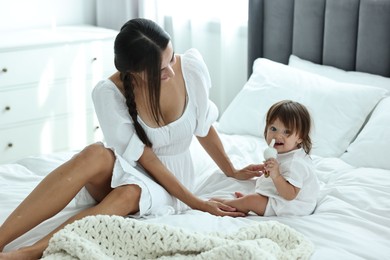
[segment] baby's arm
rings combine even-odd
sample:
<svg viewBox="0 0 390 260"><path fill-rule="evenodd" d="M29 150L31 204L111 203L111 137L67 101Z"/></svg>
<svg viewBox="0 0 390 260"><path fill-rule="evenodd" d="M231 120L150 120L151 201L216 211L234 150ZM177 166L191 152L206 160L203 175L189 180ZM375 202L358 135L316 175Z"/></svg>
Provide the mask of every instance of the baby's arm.
<svg viewBox="0 0 390 260"><path fill-rule="evenodd" d="M237 211L247 214L251 211L252 211L258 215L262 216L263 215L269 198L256 193L246 195L242 195L241 193L236 192L237 199L217 199L215 198L211 200L213 200L221 202L229 206L236 208Z"/></svg>
<svg viewBox="0 0 390 260"><path fill-rule="evenodd" d="M276 159L270 158L272 159L268 159L265 163L265 168L272 180L280 196L287 200L291 200L295 199L298 194L300 190L300 189L296 187L290 183L280 174L279 165L279 164Z"/></svg>

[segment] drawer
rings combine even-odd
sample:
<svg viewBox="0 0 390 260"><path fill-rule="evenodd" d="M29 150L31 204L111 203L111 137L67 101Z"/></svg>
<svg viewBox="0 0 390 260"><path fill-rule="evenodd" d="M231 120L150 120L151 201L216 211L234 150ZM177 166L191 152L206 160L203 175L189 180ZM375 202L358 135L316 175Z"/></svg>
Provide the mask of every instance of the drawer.
<svg viewBox="0 0 390 260"><path fill-rule="evenodd" d="M87 57L92 60L91 72L91 76L95 85L98 81L110 76L116 72L114 61L114 40L109 41L94 41L89 44L89 51Z"/></svg>
<svg viewBox="0 0 390 260"><path fill-rule="evenodd" d="M0 129L0 163L6 163L32 155L46 154L59 151L81 149L88 144L101 140L101 136L100 129L97 127L95 115L91 112L77 117L66 117L53 120L48 120L16 127L4 129Z"/></svg>
<svg viewBox="0 0 390 260"><path fill-rule="evenodd" d="M67 79L55 84L41 84L35 88L27 88L4 91L0 91L0 128L5 125L17 123L21 121L42 119L43 118L72 113L78 114L83 113L87 110L93 110L93 105L91 96L91 92L94 85L91 79L85 81L83 80L79 82L71 79Z"/></svg>
<svg viewBox="0 0 390 260"><path fill-rule="evenodd" d="M111 39L106 41L95 41L60 45L56 46L47 46L43 48L36 48L0 53L0 88L8 88L15 86L34 83L37 85L50 83L54 81L66 78L73 78L79 81L91 77L95 80L104 76L109 72L115 71L114 65L113 44Z"/></svg>
<svg viewBox="0 0 390 260"><path fill-rule="evenodd" d="M60 139L66 136L67 142L67 150L79 150L83 148L87 145L99 141L104 142L102 132L99 126L97 118L93 110L85 113L74 114L66 118L65 127L61 132L55 132L56 138Z"/></svg>

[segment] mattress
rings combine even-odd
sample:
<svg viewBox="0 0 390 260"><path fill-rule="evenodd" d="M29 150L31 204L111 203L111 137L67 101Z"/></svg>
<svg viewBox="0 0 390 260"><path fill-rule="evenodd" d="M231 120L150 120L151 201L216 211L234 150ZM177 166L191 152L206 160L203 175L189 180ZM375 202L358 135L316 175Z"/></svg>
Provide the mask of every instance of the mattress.
<svg viewBox="0 0 390 260"><path fill-rule="evenodd" d="M390 211L388 207L390 200L390 170L375 168L354 167L337 158L326 158L318 156L312 156L318 178L321 184L321 190L318 200L318 204L313 214L308 216L261 217L251 213L245 217L218 217L201 211L191 210L183 214L155 216L148 218L138 219L147 223L157 223L181 228L187 231L204 233L219 232L228 234L260 222L275 221L285 224L304 235L316 247L310 259L386 259L390 254ZM0 165L0 224L9 214L50 171L74 155L78 151L73 151L33 157L28 157L11 164ZM191 148L194 158L195 167L198 177L196 184L196 194L201 194L203 198L221 197L232 198L235 191L249 193L254 191L255 180L239 181L225 176L203 150L198 141L194 138ZM266 146L264 139L248 135L237 135L220 133L221 139L233 163L238 167L262 160L262 153ZM21 247L32 243L40 238L70 216L88 206L80 204L77 200L72 200L64 210L51 219L43 223L5 247L5 251Z"/></svg>

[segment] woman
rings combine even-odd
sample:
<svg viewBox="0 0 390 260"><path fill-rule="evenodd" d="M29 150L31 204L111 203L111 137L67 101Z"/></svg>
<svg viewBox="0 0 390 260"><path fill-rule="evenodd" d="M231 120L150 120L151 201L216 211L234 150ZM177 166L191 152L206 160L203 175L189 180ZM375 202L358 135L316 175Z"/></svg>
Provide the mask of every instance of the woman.
<svg viewBox="0 0 390 260"><path fill-rule="evenodd" d="M0 258L36 259L41 256L51 236L65 225L89 215L103 214L114 215L160 215L183 211L192 208L220 216L245 216L234 208L215 201L205 201L193 195L191 191L195 176L189 149L193 135L197 136L201 144L220 168L227 176L242 180L258 176L261 169L258 165L251 165L241 170L236 170L226 155L221 142L212 124L217 118L217 108L208 98L208 89L211 83L207 69L199 53L193 49L180 56L174 54L169 35L154 22L144 19L132 19L123 26L115 41L115 65L118 71L108 79L99 82L92 93L97 115L107 143L107 148L100 143L92 144L48 175L8 218L0 228L0 252L4 246L45 220L59 212L77 195L77 199L89 197L92 203L91 207L75 215L34 245L11 252L0 254Z"/></svg>

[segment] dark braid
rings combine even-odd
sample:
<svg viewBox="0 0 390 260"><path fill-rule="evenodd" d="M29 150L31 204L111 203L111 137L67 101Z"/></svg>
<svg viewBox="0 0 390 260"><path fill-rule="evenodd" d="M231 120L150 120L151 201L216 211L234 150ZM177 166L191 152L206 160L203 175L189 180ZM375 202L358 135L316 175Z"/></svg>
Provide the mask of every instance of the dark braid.
<svg viewBox="0 0 390 260"><path fill-rule="evenodd" d="M160 103L161 73L161 57L163 50L165 50L170 40L169 35L157 24L151 20L140 18L135 18L124 24L121 29L115 40L114 46L115 58L115 66L120 73L120 77L124 87L126 103L128 110L133 122L137 135L146 146L151 147L152 144L145 131L140 124L138 120L138 114L134 94L134 83L143 87L149 98L148 106L155 121L159 126L164 120L161 112ZM147 82L145 85L139 82L133 77L134 73L142 73L146 76Z"/></svg>
<svg viewBox="0 0 390 260"><path fill-rule="evenodd" d="M138 120L138 114L136 105L135 101L132 74L130 73L120 73L120 77L122 81L124 86L126 103L130 115L133 120L133 122L137 135L140 139L146 146L151 147L152 145L143 128L140 124Z"/></svg>

